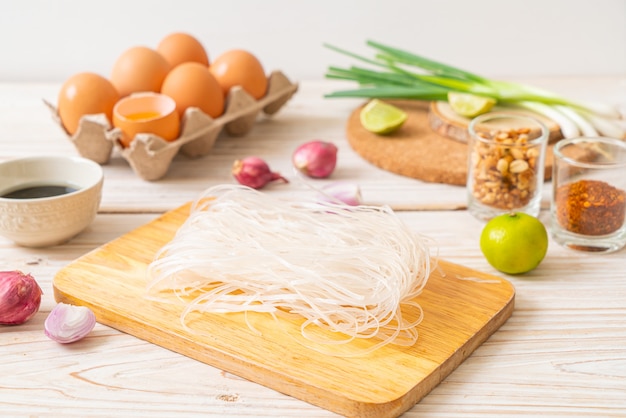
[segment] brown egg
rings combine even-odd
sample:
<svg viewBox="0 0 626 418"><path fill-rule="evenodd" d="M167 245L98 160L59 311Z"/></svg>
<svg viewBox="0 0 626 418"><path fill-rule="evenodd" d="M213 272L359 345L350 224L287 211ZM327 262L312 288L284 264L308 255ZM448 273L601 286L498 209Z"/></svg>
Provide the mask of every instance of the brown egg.
<svg viewBox="0 0 626 418"><path fill-rule="evenodd" d="M64 127L71 136L77 131L81 117L85 115L105 114L110 123L112 120L112 111L115 104L120 97L118 92L112 83L107 79L95 73L84 72L76 74L66 80L62 86L58 96L58 110L59 116Z"/></svg>
<svg viewBox="0 0 626 418"><path fill-rule="evenodd" d="M162 86L161 93L173 98L177 105L177 110L182 118L185 111L188 107L196 107L211 117L215 118L221 115L224 110L224 98L220 84L218 82L205 65L194 62L186 62L175 67L166 77Z"/></svg>
<svg viewBox="0 0 626 418"><path fill-rule="evenodd" d="M121 96L123 97L135 92L147 92L145 91L159 92L163 81L171 67L164 57L156 51L150 48L142 46L136 46L128 49L120 55L114 64L111 75L111 80Z"/></svg>
<svg viewBox="0 0 626 418"><path fill-rule="evenodd" d="M168 35L160 41L156 49L168 62L172 68L180 64L187 62L196 62L208 66L209 62L208 56L205 49L198 39L186 33L176 32Z"/></svg>
<svg viewBox="0 0 626 418"><path fill-rule="evenodd" d="M176 110L176 104L173 99L163 94L151 92L144 92L120 99L116 104L113 110L113 122L114 126L120 129L122 134L119 142L124 147L128 147L138 133L147 133L156 135L167 141L174 141L179 136L180 122L179 114Z"/></svg>
<svg viewBox="0 0 626 418"><path fill-rule="evenodd" d="M234 49L226 52L215 59L210 66L209 69L221 85L225 96L233 86L240 86L254 98L258 100L264 96L267 90L268 81L261 63L254 55L244 50Z"/></svg>

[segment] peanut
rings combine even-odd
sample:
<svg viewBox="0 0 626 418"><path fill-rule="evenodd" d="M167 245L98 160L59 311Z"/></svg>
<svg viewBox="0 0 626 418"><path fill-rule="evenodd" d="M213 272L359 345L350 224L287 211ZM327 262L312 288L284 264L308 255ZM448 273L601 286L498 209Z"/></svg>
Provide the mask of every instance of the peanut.
<svg viewBox="0 0 626 418"><path fill-rule="evenodd" d="M472 193L477 200L486 205L502 209L512 210L525 207L535 195L537 190L537 170L544 167L536 167L542 145L529 144L530 139L529 135L530 129L524 128L489 132L489 134L479 133L480 137L487 139L491 138L492 143L488 143L477 141L473 147L471 156Z"/></svg>
<svg viewBox="0 0 626 418"><path fill-rule="evenodd" d="M529 164L526 160L520 159L515 159L510 165L510 169L511 173L519 174L529 169Z"/></svg>

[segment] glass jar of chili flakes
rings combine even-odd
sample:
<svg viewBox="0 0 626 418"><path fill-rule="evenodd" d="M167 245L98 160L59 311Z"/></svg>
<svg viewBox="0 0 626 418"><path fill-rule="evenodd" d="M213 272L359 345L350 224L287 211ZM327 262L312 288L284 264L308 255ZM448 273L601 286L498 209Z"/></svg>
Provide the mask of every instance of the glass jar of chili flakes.
<svg viewBox="0 0 626 418"><path fill-rule="evenodd" d="M577 250L601 252L612 252L620 249L626 245L626 142L618 139L602 137L584 137L559 141L554 147L553 184L551 207L551 231L554 239L560 244Z"/></svg>

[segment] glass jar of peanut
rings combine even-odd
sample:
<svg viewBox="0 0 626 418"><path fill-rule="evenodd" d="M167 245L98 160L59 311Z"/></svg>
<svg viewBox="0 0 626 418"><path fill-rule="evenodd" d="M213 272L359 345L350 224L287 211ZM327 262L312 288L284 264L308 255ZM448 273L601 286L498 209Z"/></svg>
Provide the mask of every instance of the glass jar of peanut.
<svg viewBox="0 0 626 418"><path fill-rule="evenodd" d="M468 175L467 179L468 209L476 218L486 221L502 213L515 212L523 212L537 217L539 213L545 166L545 155L549 132L543 123L531 116L493 112L479 116L470 122L468 144Z"/></svg>

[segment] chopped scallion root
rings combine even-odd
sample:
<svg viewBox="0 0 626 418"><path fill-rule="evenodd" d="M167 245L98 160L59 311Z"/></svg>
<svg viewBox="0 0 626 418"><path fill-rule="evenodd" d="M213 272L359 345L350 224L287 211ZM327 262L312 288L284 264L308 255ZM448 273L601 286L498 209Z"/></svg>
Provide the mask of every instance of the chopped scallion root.
<svg viewBox="0 0 626 418"><path fill-rule="evenodd" d="M413 345L417 339L416 327L422 320L422 310L415 300L425 286L432 266L426 239L411 231L389 207L353 206L316 201L307 202L282 200L243 186L222 185L208 189L195 203L189 217L172 240L161 249L148 269L148 295L162 301L186 304L181 320L187 329L193 329L188 319L193 314L202 313L263 312L275 317L279 325L282 315L301 319L298 341L316 350L338 356L364 355L386 344Z"/></svg>

